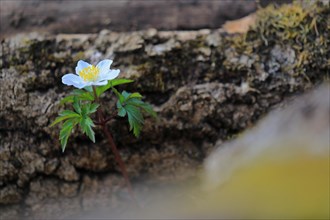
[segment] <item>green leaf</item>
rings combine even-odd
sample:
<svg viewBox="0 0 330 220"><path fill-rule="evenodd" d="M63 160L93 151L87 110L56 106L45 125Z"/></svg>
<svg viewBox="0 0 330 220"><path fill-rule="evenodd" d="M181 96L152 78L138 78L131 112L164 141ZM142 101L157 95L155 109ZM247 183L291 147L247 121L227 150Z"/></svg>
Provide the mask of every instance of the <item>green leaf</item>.
<svg viewBox="0 0 330 220"><path fill-rule="evenodd" d="M144 121L143 117L139 109L134 106L130 105L126 105L125 108L126 112L127 112L129 124L130 126L130 130L133 130L133 134L137 137L138 137L142 128Z"/></svg>
<svg viewBox="0 0 330 220"><path fill-rule="evenodd" d="M65 116L72 115L80 116L80 115L73 111L69 110L64 110L58 114L61 116Z"/></svg>
<svg viewBox="0 0 330 220"><path fill-rule="evenodd" d="M90 114L96 112L98 107L99 107L99 104L94 103L93 102L90 106L89 112Z"/></svg>
<svg viewBox="0 0 330 220"><path fill-rule="evenodd" d="M63 153L65 149L67 144L68 139L71 134L73 128L77 123L77 119L73 118L75 119L70 119L66 121L63 125L62 129L60 131L60 139L62 151Z"/></svg>
<svg viewBox="0 0 330 220"><path fill-rule="evenodd" d="M144 103L144 102L140 104L139 107L150 115L154 118L157 118L157 113L155 112L150 104L146 103Z"/></svg>
<svg viewBox="0 0 330 220"><path fill-rule="evenodd" d="M74 91L73 89L72 95L65 97L60 101L60 105L62 105L66 103L72 103L74 102L74 98L76 97L81 101L94 101L94 97L92 93L81 90L79 90L75 89Z"/></svg>
<svg viewBox="0 0 330 220"><path fill-rule="evenodd" d="M155 118L157 118L157 116L156 112L155 112L150 104L143 102L143 101L136 98L132 98L127 101L127 104L133 105L140 108L150 115Z"/></svg>
<svg viewBox="0 0 330 220"><path fill-rule="evenodd" d="M95 143L95 135L94 131L93 131L91 126L87 127L86 133L90 140L94 143Z"/></svg>
<svg viewBox="0 0 330 220"><path fill-rule="evenodd" d="M68 110L66 110L62 111L59 115L61 115L55 119L55 121L49 126L51 127L55 125L64 120L72 118L77 118L81 117L80 115L72 111Z"/></svg>
<svg viewBox="0 0 330 220"><path fill-rule="evenodd" d="M81 114L81 110L80 103L79 99L75 96L74 99L73 106L75 110L78 114Z"/></svg>
<svg viewBox="0 0 330 220"><path fill-rule="evenodd" d="M116 103L118 111L118 116L123 117L127 114L130 127L130 130L133 130L134 135L137 137L139 136L141 130L144 123L144 119L141 110L145 111L147 113L156 118L157 117L156 113L152 108L152 106L146 103L141 100L142 96L140 93L131 93L124 91L120 94L118 102ZM116 95L119 91L115 91Z"/></svg>
<svg viewBox="0 0 330 220"><path fill-rule="evenodd" d="M76 90L73 90L72 94L78 98L79 100L84 101L84 100L89 101L94 101L93 91L91 92L75 89Z"/></svg>
<svg viewBox="0 0 330 220"><path fill-rule="evenodd" d="M118 108L118 114L117 115L121 117L125 117L126 113L126 112L125 108L121 107L122 108Z"/></svg>
<svg viewBox="0 0 330 220"><path fill-rule="evenodd" d="M84 104L81 108L81 115L84 116L88 115L89 114L89 110L91 105L91 103L88 103Z"/></svg>
<svg viewBox="0 0 330 220"><path fill-rule="evenodd" d="M136 98L141 99L143 96L139 93L136 92L131 94L128 96L128 99Z"/></svg>
<svg viewBox="0 0 330 220"><path fill-rule="evenodd" d="M116 79L110 80L111 85L114 86L120 85L122 84L126 84L134 82L134 80L126 79L122 78L120 79Z"/></svg>
<svg viewBox="0 0 330 220"><path fill-rule="evenodd" d="M130 130L133 130L133 133L137 138L140 134L140 132L142 128L142 124L141 124L135 120L134 116L131 113L127 112L129 124L130 126Z"/></svg>
<svg viewBox="0 0 330 220"><path fill-rule="evenodd" d="M121 117L125 117L127 112L126 111L124 108L119 108L118 113L117 115Z"/></svg>
<svg viewBox="0 0 330 220"><path fill-rule="evenodd" d="M144 121L143 117L140 110L136 107L131 105L126 105L125 108L126 111L133 116L135 120L139 123L143 123Z"/></svg>
<svg viewBox="0 0 330 220"><path fill-rule="evenodd" d="M92 113L96 112L96 111L99 106L99 104L93 103L85 103L81 108L81 115L86 116L91 114Z"/></svg>
<svg viewBox="0 0 330 220"><path fill-rule="evenodd" d="M81 128L83 133L87 135L95 144L95 134L93 130L92 131L92 127L94 127L94 124L91 118L87 116L82 118L81 117L80 124Z"/></svg>
<svg viewBox="0 0 330 220"><path fill-rule="evenodd" d="M112 88L112 89L118 98L121 103L123 103L125 100L125 96L124 96L118 92L118 90L113 87Z"/></svg>
<svg viewBox="0 0 330 220"><path fill-rule="evenodd" d="M125 117L126 113L126 111L122 105L119 100L118 100L116 104L116 105L118 109L118 114L117 115L121 117Z"/></svg>
<svg viewBox="0 0 330 220"><path fill-rule="evenodd" d="M125 98L126 99L129 97L130 93L128 93L128 92L124 90L122 93L122 94Z"/></svg>
<svg viewBox="0 0 330 220"><path fill-rule="evenodd" d="M122 104L121 103L119 99L116 103L117 108L120 109L118 108L123 108Z"/></svg>
<svg viewBox="0 0 330 220"><path fill-rule="evenodd" d="M60 101L60 105L62 105L66 103L72 103L73 101L74 95L70 95L70 96L65 97Z"/></svg>
<svg viewBox="0 0 330 220"><path fill-rule="evenodd" d="M107 85L101 86L96 88L96 93L98 97L106 91L112 87L123 84L131 83L135 81L134 80L124 79L112 79L114 80L109 80Z"/></svg>
<svg viewBox="0 0 330 220"><path fill-rule="evenodd" d="M83 100L90 101L94 101L94 97L91 93L87 92L85 92L85 93L80 95L79 98L79 99L83 101Z"/></svg>

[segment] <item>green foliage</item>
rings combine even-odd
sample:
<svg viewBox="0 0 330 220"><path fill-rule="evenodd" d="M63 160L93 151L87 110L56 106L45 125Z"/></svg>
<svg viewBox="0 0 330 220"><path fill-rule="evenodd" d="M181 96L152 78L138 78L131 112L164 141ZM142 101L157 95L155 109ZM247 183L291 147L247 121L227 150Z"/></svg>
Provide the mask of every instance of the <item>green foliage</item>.
<svg viewBox="0 0 330 220"><path fill-rule="evenodd" d="M94 97L92 92L88 91L85 91L76 89L74 90L73 90L72 94L66 97L61 100L60 104L71 103L75 102L74 101L74 98L76 98L82 101L94 101Z"/></svg>
<svg viewBox="0 0 330 220"><path fill-rule="evenodd" d="M71 133L73 128L75 127L78 122L77 118L71 118L64 122L64 123L61 130L60 131L60 137L59 137L61 144L62 148L62 152L64 152L65 149L67 144L68 139Z"/></svg>
<svg viewBox="0 0 330 220"><path fill-rule="evenodd" d="M61 112L54 122L50 125L51 127L55 125L64 120L66 120L72 118L77 118L81 116L75 112L69 110L65 110Z"/></svg>
<svg viewBox="0 0 330 220"><path fill-rule="evenodd" d="M59 115L51 125L52 126L64 121L62 128L60 131L60 140L63 153L67 144L68 139L71 134L74 127L79 124L80 127L83 133L87 135L91 141L92 140L95 144L95 136L94 132L92 128L95 126L90 116L93 113L97 111L99 104L87 102L86 104L81 101L86 101L84 98L80 99L82 93L76 92L83 90L78 90L73 92L78 95L72 97L74 111L66 110L62 111Z"/></svg>
<svg viewBox="0 0 330 220"><path fill-rule="evenodd" d="M92 129L93 126L94 128L94 124L92 120L89 116L84 116L83 118L82 116L79 122L81 128L83 133L86 134L95 144L95 140L94 131Z"/></svg>
<svg viewBox="0 0 330 220"><path fill-rule="evenodd" d="M98 97L104 93L106 91L112 87L119 85L135 82L133 80L125 79L112 79L114 80L110 80L107 85L101 86L96 88L96 93Z"/></svg>
<svg viewBox="0 0 330 220"><path fill-rule="evenodd" d="M123 117L128 116L128 120L130 128L130 130L133 130L133 134L137 137L138 137L141 131L144 121L143 114L142 116L141 110L144 111L155 118L157 117L156 113L155 113L150 105L142 101L142 95L138 93L129 93L125 91L124 90L121 94L115 90L116 95L117 93L118 98L117 105L116 103L118 110L118 116Z"/></svg>
<svg viewBox="0 0 330 220"><path fill-rule="evenodd" d="M118 98L117 105L118 112L117 115L124 118L127 115L129 125L135 136L138 137L144 124L144 119L141 111L143 111L156 118L156 114L150 105L140 100L143 98L141 94L136 92L134 93L129 93L125 91L121 93L114 87L116 86L133 82L133 80L125 79L115 79L113 80L109 80L107 85L103 86L95 87L95 92L90 86L80 90L78 89L73 90L70 95L62 99L60 103L63 104L71 104L74 110L63 110L51 125L51 127L63 121L63 124L60 133L60 139L62 150L63 152L67 145L68 140L73 130L77 126L79 126L83 134L86 134L95 144L95 135L93 128L95 125L90 115L97 111L99 104L96 103L101 95L108 90L111 89Z"/></svg>

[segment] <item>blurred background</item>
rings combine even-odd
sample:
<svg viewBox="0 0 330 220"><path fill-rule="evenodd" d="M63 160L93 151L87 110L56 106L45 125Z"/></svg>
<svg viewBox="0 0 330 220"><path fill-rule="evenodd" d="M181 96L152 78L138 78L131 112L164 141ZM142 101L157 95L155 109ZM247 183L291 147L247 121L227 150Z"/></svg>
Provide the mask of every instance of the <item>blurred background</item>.
<svg viewBox="0 0 330 220"><path fill-rule="evenodd" d="M202 0L111 0L95 0L91 1L83 0L53 0L49 1L41 0L2 0L0 12L0 30L2 37L21 32L32 31L36 30L54 33L96 33L103 29L109 29L113 31L130 31L154 28L161 30L192 30L208 28L214 29L220 27L225 21L237 19L243 17L256 10L259 4L262 8L272 2L279 4L290 2L289 0Z"/></svg>

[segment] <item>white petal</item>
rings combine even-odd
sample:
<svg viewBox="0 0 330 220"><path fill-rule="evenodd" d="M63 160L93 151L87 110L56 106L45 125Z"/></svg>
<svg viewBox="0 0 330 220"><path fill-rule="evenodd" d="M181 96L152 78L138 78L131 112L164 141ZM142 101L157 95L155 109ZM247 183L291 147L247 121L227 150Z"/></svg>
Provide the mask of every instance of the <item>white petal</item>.
<svg viewBox="0 0 330 220"><path fill-rule="evenodd" d="M94 82L92 85L98 86L105 85L108 83L106 79L105 81L102 81Z"/></svg>
<svg viewBox="0 0 330 220"><path fill-rule="evenodd" d="M105 80L111 80L115 78L119 75L120 71L119 69L115 70L111 70L105 73L103 72L104 73L100 73L98 80L98 81Z"/></svg>
<svg viewBox="0 0 330 220"><path fill-rule="evenodd" d="M77 75L70 73L71 74L67 74L62 77L62 82L63 84L71 86L72 84L75 87L80 89L86 86L86 83Z"/></svg>
<svg viewBox="0 0 330 220"><path fill-rule="evenodd" d="M113 61L108 59L107 59L100 61L97 65L96 67L99 68L100 72L101 73L105 72L105 73L109 71L110 69L110 67Z"/></svg>
<svg viewBox="0 0 330 220"><path fill-rule="evenodd" d="M79 60L75 69L77 75L79 75L80 71L85 68L89 66L90 66L92 65L82 60Z"/></svg>

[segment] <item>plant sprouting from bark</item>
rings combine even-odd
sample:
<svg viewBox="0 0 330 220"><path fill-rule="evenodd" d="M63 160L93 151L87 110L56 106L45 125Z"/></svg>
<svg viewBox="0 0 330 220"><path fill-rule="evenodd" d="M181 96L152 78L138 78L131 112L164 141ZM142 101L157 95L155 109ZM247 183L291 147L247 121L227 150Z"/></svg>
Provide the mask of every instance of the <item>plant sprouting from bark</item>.
<svg viewBox="0 0 330 220"><path fill-rule="evenodd" d="M59 137L63 153L67 145L68 140L75 127L80 127L82 133L87 135L91 141L95 142L95 135L93 127L100 126L110 145L112 151L124 177L129 190L134 199L134 196L128 176L125 165L117 149L111 133L108 128L107 123L116 116L123 117L127 117L130 129L137 138L139 135L144 123L144 119L142 111L156 118L156 114L150 105L142 101L142 95L136 92L132 93L124 91L120 92L114 87L124 84L132 83L134 80L124 79L116 79L121 70L111 70L110 67L112 60L105 60L100 62L95 66L80 60L75 68L76 74L69 73L62 77L62 82L67 85L76 87L69 96L62 99L60 103L72 104L72 109L68 110L63 110L51 125L52 126L63 122ZM104 92L111 90L118 100L110 116L106 115L99 99Z"/></svg>

